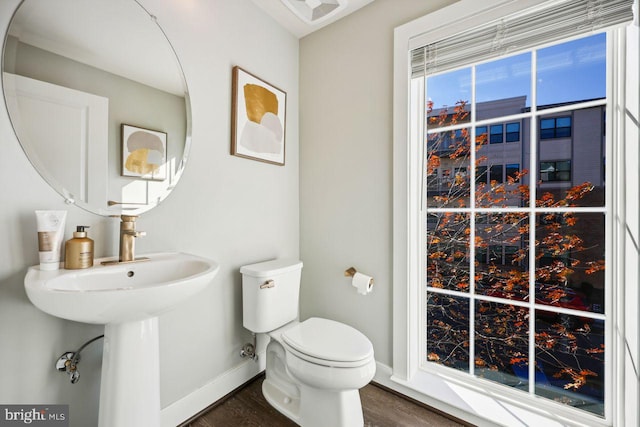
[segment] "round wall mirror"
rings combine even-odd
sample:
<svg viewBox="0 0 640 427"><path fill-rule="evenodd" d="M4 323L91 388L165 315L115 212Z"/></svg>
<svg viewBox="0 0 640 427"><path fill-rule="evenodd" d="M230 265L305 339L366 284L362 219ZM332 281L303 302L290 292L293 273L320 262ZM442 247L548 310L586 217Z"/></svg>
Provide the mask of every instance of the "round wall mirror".
<svg viewBox="0 0 640 427"><path fill-rule="evenodd" d="M186 163L191 131L189 98L183 73L173 48L154 17L134 0L24 0L16 10L5 37L2 60L4 98L15 133L30 161L47 182L69 202L100 215L137 215L150 209L166 198L179 179Z"/></svg>

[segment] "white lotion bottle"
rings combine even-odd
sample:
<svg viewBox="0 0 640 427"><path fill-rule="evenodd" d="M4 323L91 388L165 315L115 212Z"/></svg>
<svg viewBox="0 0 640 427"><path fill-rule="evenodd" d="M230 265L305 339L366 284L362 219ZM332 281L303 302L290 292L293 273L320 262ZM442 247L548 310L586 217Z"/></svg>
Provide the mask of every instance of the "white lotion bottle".
<svg viewBox="0 0 640 427"><path fill-rule="evenodd" d="M43 210L36 210L39 253L40 267L41 270L59 270L61 255L67 211Z"/></svg>

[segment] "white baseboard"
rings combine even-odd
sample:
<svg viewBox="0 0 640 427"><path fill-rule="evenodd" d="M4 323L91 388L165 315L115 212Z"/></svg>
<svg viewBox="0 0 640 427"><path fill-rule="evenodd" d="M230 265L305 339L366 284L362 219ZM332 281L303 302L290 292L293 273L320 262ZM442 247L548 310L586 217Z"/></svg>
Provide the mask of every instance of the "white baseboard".
<svg viewBox="0 0 640 427"><path fill-rule="evenodd" d="M207 384L166 407L161 410L161 427L175 427L192 417L236 388L247 382L265 369L265 354L263 353L258 356L258 362L248 360L220 375Z"/></svg>

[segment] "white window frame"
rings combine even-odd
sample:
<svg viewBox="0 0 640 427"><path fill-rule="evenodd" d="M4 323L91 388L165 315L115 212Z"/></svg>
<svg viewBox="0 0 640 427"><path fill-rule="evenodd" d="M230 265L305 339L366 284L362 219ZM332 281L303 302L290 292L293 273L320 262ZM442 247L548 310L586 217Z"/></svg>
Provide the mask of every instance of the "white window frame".
<svg viewBox="0 0 640 427"><path fill-rule="evenodd" d="M452 370L440 369L430 370L420 369L420 348L424 343L420 301L424 300L421 274L423 261L420 255L423 240L420 227L421 183L413 177L420 176L422 169L422 122L410 120L412 110L424 103L424 89L422 84L410 85L410 65L409 54L411 50L457 33L540 4L540 0L463 0L397 28L394 43L394 207L393 263L394 269L393 309L393 363L391 381L418 393L422 400L461 418L475 421L484 420L506 425L590 425L599 426L618 425L625 407L617 397L623 395L624 379L619 364L622 343L616 334L609 333L607 339L609 384L616 385L607 389L607 412L604 420L579 410L532 396L523 397L522 393L483 381L470 381L470 375L462 376ZM607 157L608 171L617 169L615 164L620 158L620 153L613 143L614 137L622 134L621 121L612 108L607 108L607 124L612 131L607 133L609 152ZM620 258L624 253L616 238L617 232L612 229L612 221L607 221L607 235L612 237L606 253L619 255L606 259L610 270L622 265ZM616 313L624 289L615 290L608 295L606 313ZM620 92L624 79L624 70L607 70L609 74L614 71L614 87L608 87L607 93ZM608 185L607 192L612 199L617 201L624 196L623 185ZM613 55L618 57L624 53L624 40L615 43L616 50ZM620 316L610 315L608 321L613 323L608 331L616 330ZM622 182L621 171L607 178L607 183ZM614 36L624 38L622 30ZM609 203L613 207L619 202Z"/></svg>

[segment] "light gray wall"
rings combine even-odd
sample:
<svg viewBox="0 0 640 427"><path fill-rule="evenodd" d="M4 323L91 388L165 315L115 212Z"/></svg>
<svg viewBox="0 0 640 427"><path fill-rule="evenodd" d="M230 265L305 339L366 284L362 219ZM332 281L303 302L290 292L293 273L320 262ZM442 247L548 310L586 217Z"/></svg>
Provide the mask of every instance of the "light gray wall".
<svg viewBox="0 0 640 427"><path fill-rule="evenodd" d="M300 250L305 265L302 276L301 317L320 316L338 320L358 328L373 341L377 361L391 366L392 348L392 165L393 31L395 27L455 2L451 0L377 0L356 13L302 39L300 45L300 199L301 233ZM351 266L375 278L373 292L366 296L359 295L342 272Z"/></svg>
<svg viewBox="0 0 640 427"><path fill-rule="evenodd" d="M137 244L138 253L173 250L184 251L212 258L220 263L221 271L205 292L160 318L162 407L184 397L243 362L239 357L239 349L251 337L242 327L239 266L274 257L295 257L299 256L298 137L298 41L247 0L199 0L184 2L169 0L140 0L144 7L154 14L172 42L183 66L191 96L193 115L193 145L186 171L174 192L160 206L138 219L139 229L148 232ZM22 287L27 267L38 263L34 209L67 209L67 236L76 224L91 225L90 236L96 240L96 256L111 256L117 251L117 219L99 217L63 203L62 198L50 188L32 168L15 138L4 105L0 112L0 281L0 403L71 403L71 425L75 427L96 425L102 344L85 349L79 368L81 376L79 384L71 385L65 375L54 371L55 360L65 351L76 349L87 340L102 333L104 328L59 320L43 313L30 304ZM281 167L230 156L231 68L239 65L287 92L286 167ZM4 34L18 0L0 1L0 33Z"/></svg>

